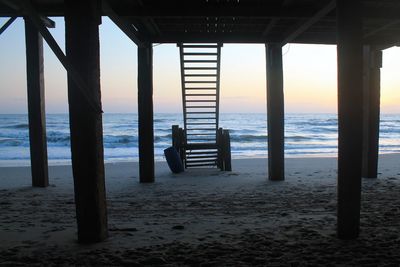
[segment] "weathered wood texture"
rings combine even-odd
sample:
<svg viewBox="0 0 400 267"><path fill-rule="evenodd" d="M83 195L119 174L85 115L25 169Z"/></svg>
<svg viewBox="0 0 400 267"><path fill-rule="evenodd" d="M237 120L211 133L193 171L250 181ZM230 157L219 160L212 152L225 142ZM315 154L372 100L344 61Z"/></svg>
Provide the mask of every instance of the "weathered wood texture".
<svg viewBox="0 0 400 267"><path fill-rule="evenodd" d="M362 19L360 15L360 9L361 5L360 0L349 1L347 0L337 0L337 35L338 43L337 47L338 81L338 123L339 129L338 150L338 193L337 232L339 238L350 239L358 237L359 233L360 211L361 179L362 151L363 115L363 57L362 34Z"/></svg>
<svg viewBox="0 0 400 267"><path fill-rule="evenodd" d="M266 51L267 75L267 112L268 134L268 174L270 180L284 180L284 104L283 81L282 52L282 48L280 44L266 44Z"/></svg>
<svg viewBox="0 0 400 267"><path fill-rule="evenodd" d="M107 218L104 173L103 139L102 124L102 114L92 109L72 77L68 74L68 91L70 119L72 164L73 171L78 232L78 241L83 242L97 242L107 238ZM94 0L82 1L69 0L65 2L66 13L65 17L66 35L66 54L73 67L79 72L87 84L89 90L86 94L101 107L99 48L99 26L100 19L98 1Z"/></svg>
<svg viewBox="0 0 400 267"><path fill-rule="evenodd" d="M138 129L139 137L138 135L139 147L139 174L141 183L149 183L154 182L155 177L154 172L154 140L153 117L153 65L152 44L148 43L138 48Z"/></svg>
<svg viewBox="0 0 400 267"><path fill-rule="evenodd" d="M42 37L29 18L25 18L26 59L27 77L28 109L29 128L30 150L32 181L32 186L43 187L47 187L49 183L48 180L48 167L47 146L46 131L45 108L44 76L43 55L43 41Z"/></svg>
<svg viewBox="0 0 400 267"><path fill-rule="evenodd" d="M363 147L362 176L368 178L377 178L378 168L379 140L380 105L380 69L382 66L382 51L377 50L369 46L365 46L364 51L364 126Z"/></svg>

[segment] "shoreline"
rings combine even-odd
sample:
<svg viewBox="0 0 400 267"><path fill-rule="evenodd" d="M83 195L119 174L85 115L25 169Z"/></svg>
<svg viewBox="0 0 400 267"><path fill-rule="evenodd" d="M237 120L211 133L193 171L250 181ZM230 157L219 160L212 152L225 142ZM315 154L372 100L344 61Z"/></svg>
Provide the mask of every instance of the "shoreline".
<svg viewBox="0 0 400 267"><path fill-rule="evenodd" d="M19 167L31 167L30 159L25 160L0 160L0 168ZM285 155L285 159L300 159L304 158L309 159L313 159L328 158L337 159L337 155L329 154L303 154L301 155ZM48 160L48 167L63 166L71 166L72 164L70 159L68 160ZM109 159L104 161L104 164L131 163L138 163L138 159L133 160L131 159L121 159L115 160ZM250 159L254 160L261 159L268 159L267 155L264 157L259 155L251 156L245 156L237 157L232 157L232 160L243 160ZM380 153L379 158L388 156L392 155L397 156L395 155L400 155L400 153L395 153L389 152L391 153ZM155 163L166 163L166 159L160 159L155 158Z"/></svg>

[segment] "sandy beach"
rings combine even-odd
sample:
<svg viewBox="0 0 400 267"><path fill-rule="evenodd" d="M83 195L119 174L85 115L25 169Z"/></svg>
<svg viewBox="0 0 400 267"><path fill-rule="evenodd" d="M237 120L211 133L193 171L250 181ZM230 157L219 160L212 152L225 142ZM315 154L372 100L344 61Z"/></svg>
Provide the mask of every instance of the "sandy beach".
<svg viewBox="0 0 400 267"><path fill-rule="evenodd" d="M156 163L156 182L152 184L139 184L138 179L138 163L122 163L106 164L106 178L109 225L109 238L104 242L91 245L81 245L77 243L75 212L71 166L51 166L49 171L50 183L49 188L32 188L29 167L0 167L0 266L37 265L85 265L108 266L112 265L143 266L303 266L313 265L324 266L400 266L400 171L399 166L400 154L380 155L379 179L363 179L361 222L361 234L357 240L345 241L336 238L336 158L290 158L286 160L286 180L282 182L267 181L266 158L233 160L233 172L222 172L216 169L189 170L181 174L172 174L164 162Z"/></svg>

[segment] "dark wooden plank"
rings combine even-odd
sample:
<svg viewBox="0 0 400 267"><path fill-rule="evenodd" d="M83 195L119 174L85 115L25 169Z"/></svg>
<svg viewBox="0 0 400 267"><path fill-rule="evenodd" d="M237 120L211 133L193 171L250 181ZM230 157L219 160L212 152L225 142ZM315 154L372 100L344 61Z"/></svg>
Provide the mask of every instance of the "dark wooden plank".
<svg viewBox="0 0 400 267"><path fill-rule="evenodd" d="M86 243L102 241L108 236L106 202L103 145L102 114L94 111L89 105L78 85L72 77L68 74L68 91L71 138L71 152L75 194L76 212L78 227L78 242ZM88 87L87 95L90 101L101 107L99 47L99 26L100 18L98 1L94 0L83 1L65 0L65 11L66 55L73 68L77 70Z"/></svg>
<svg viewBox="0 0 400 267"><path fill-rule="evenodd" d="M282 48L280 44L266 44L267 80L267 112L268 134L268 175L270 180L284 180L284 105L283 82L282 52Z"/></svg>
<svg viewBox="0 0 400 267"><path fill-rule="evenodd" d="M325 6L317 12L310 18L303 23L299 25L294 29L291 32L287 33L283 40L282 45L284 45L293 41L294 40L313 25L332 11L336 6L336 0L332 0Z"/></svg>
<svg viewBox="0 0 400 267"><path fill-rule="evenodd" d="M143 38L138 31L137 32L133 26L127 21L116 13L112 7L109 4L107 0L103 0L102 3L103 11L121 30L123 32L138 46L142 46L144 45Z"/></svg>
<svg viewBox="0 0 400 267"><path fill-rule="evenodd" d="M26 57L27 79L28 105L29 131L31 167L32 179L32 185L39 187L47 187L49 183L48 178L48 167L47 148L46 131L45 108L44 76L43 53L43 41L42 37L29 18L25 18Z"/></svg>
<svg viewBox="0 0 400 267"><path fill-rule="evenodd" d="M230 139L230 135L228 130L223 130L223 136L224 154L224 170L227 171L232 171L231 156L231 148Z"/></svg>
<svg viewBox="0 0 400 267"><path fill-rule="evenodd" d="M215 143L191 143L193 144L188 144L184 147L188 150L203 149L215 149L217 148L217 144Z"/></svg>
<svg viewBox="0 0 400 267"><path fill-rule="evenodd" d="M352 239L358 237L359 233L360 213L361 181L362 153L363 113L363 56L362 33L361 0L350 1L346 0L337 0L337 34L338 38L337 53L338 75L338 125L339 129L338 146L338 191L337 232L339 238L346 239Z"/></svg>
<svg viewBox="0 0 400 267"><path fill-rule="evenodd" d="M363 149L362 176L368 178L377 178L378 170L379 138L380 105L380 69L382 66L382 51L377 50L366 45L364 49L364 122Z"/></svg>
<svg viewBox="0 0 400 267"><path fill-rule="evenodd" d="M13 17L12 17L5 23L4 24L0 29L0 35L15 21L17 17L15 16Z"/></svg>
<svg viewBox="0 0 400 267"><path fill-rule="evenodd" d="M152 44L148 43L138 48L138 117L139 149L139 167L140 183L147 183L154 182L155 177L154 172L154 140L153 117L153 63Z"/></svg>

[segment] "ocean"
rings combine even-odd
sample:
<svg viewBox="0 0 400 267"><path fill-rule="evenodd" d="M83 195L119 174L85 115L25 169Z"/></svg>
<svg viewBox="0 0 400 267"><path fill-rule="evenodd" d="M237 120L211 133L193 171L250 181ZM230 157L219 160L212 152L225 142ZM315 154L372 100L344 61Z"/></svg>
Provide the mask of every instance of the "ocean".
<svg viewBox="0 0 400 267"><path fill-rule="evenodd" d="M287 157L308 157L312 156L325 157L337 155L337 114L292 114L285 114L285 153ZM230 130L232 158L257 157L267 157L267 127L266 114L250 113L243 114L229 113L220 113L220 127ZM104 114L103 120L104 130L104 152L106 162L131 161L138 161L137 114ZM8 115L0 115L0 166L21 166L30 164L29 154L28 119L24 114ZM48 152L49 164L54 165L70 163L70 149L69 122L67 114L46 114ZM171 145L171 128L173 124L183 125L182 114L161 113L155 115L154 121L155 137L155 154L156 160L164 160L163 150ZM380 145L380 153L400 153L400 114L383 114L381 118Z"/></svg>

